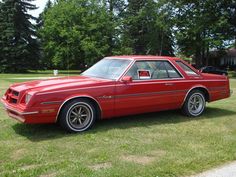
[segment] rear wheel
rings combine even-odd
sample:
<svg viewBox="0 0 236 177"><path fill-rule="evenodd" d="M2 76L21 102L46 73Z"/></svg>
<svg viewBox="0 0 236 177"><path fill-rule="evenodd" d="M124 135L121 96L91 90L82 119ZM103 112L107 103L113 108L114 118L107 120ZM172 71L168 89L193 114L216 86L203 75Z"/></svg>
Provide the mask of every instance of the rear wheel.
<svg viewBox="0 0 236 177"><path fill-rule="evenodd" d="M182 112L186 115L190 117L195 117L199 116L204 112L206 104L206 102L204 94L199 90L192 90L188 95L182 108Z"/></svg>
<svg viewBox="0 0 236 177"><path fill-rule="evenodd" d="M94 123L96 118L96 111L95 107L89 100L85 99L76 99L69 102L63 107L59 116L59 122L61 126L65 129L70 132L81 132L85 131L91 127Z"/></svg>

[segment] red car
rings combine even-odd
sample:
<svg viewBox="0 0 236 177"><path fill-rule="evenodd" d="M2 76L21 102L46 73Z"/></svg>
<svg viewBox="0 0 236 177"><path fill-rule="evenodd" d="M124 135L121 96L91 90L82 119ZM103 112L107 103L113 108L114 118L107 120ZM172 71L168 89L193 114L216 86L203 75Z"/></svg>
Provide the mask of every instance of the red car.
<svg viewBox="0 0 236 177"><path fill-rule="evenodd" d="M1 100L9 116L22 122L30 124L59 122L64 129L73 132L81 132L86 130L92 126L97 119L106 119L114 117L167 110L178 109L182 109L183 113L188 116L195 117L199 116L203 113L206 103L230 97L230 93L229 80L227 76L200 73L195 69L179 58L150 56L115 56L105 58L84 72L79 76L68 77L20 83L10 86Z"/></svg>

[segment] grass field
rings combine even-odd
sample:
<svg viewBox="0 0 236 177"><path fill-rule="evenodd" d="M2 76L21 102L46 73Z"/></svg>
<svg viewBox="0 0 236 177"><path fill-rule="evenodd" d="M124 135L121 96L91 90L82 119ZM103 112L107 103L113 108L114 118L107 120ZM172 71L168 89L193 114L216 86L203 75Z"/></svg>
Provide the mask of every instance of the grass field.
<svg viewBox="0 0 236 177"><path fill-rule="evenodd" d="M125 117L117 119L102 121L97 122L95 126L91 130L81 134L69 134L64 132L61 128L56 125L23 125L9 118L0 106L0 176L39 176L43 177L66 176L88 176L101 177L112 176L133 177L143 176L157 177L188 176L236 159L236 95L234 94L231 98L224 100L208 104L206 111L200 118L194 119L185 118L179 111L171 111L134 116ZM22 82L21 77L34 77L52 76L52 73L35 73L33 74L15 75L8 74L0 75L0 94L2 95L12 82ZM236 94L236 79L231 79L231 87Z"/></svg>

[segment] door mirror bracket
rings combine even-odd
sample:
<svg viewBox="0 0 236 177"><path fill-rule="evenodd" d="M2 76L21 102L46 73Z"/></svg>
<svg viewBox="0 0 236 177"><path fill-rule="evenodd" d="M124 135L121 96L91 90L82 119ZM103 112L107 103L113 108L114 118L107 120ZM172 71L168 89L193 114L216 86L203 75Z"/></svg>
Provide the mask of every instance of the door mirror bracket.
<svg viewBox="0 0 236 177"><path fill-rule="evenodd" d="M122 79L122 81L126 83L131 82L133 81L131 80L133 80L131 76L124 76Z"/></svg>

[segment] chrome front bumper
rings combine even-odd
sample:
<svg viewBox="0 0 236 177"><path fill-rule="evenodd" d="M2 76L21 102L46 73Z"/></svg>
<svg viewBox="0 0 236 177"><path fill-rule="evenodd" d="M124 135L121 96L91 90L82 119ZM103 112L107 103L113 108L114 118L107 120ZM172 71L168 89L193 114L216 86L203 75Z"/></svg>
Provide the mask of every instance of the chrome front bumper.
<svg viewBox="0 0 236 177"><path fill-rule="evenodd" d="M27 115L38 114L39 112L40 111L28 112L19 110L10 106L6 104L4 99L1 99L1 102L3 106L3 109L6 110L6 111L10 117L11 117L21 122L25 122L25 116Z"/></svg>
<svg viewBox="0 0 236 177"><path fill-rule="evenodd" d="M38 114L39 112L40 111L28 112L20 111L14 108L13 108L5 103L3 102L5 101L1 101L3 105L3 108L7 111L11 111L17 113L19 115L23 115Z"/></svg>

